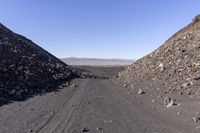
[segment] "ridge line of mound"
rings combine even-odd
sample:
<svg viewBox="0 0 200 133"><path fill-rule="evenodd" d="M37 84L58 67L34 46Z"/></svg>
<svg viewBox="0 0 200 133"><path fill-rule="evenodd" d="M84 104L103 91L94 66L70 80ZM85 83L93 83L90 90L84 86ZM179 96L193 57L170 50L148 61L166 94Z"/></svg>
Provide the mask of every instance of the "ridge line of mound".
<svg viewBox="0 0 200 133"><path fill-rule="evenodd" d="M54 56L34 43L30 40L23 36L17 34L8 29L4 25L0 24L0 105L8 102L14 100L22 100L33 95L35 95L55 90L58 85L65 82L70 80L78 76L74 72L74 70Z"/></svg>
<svg viewBox="0 0 200 133"><path fill-rule="evenodd" d="M200 84L200 44L200 15L197 15L190 24L179 31L171 37L160 47L150 54L142 58L133 64L127 67L123 72L119 73L120 79L133 86L135 86L135 88L140 87L152 88L158 86L162 86L162 88L169 92L173 92L175 91L187 94L189 90L194 96L199 90L198 88Z"/></svg>

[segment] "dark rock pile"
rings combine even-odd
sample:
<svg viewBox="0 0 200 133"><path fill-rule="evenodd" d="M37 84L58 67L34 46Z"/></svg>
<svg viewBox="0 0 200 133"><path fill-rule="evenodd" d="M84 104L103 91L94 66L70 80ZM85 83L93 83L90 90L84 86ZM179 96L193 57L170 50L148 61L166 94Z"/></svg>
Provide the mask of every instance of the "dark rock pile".
<svg viewBox="0 0 200 133"><path fill-rule="evenodd" d="M127 67L125 71L119 73L119 78L124 80L133 86L140 86L145 85L149 87L159 85L166 86L162 88L168 88L168 91L176 91L182 94L187 93L191 94L199 91L200 79L200 14L193 19L192 23L187 26L178 32L174 35L168 40L159 48L152 53L146 56L139 60L135 63Z"/></svg>
<svg viewBox="0 0 200 133"><path fill-rule="evenodd" d="M36 93L44 92L45 91L49 91L52 87L59 83L63 81L67 81L75 76L68 66L52 55L26 38L11 31L1 24L0 25L0 104L7 102L10 100L21 100Z"/></svg>

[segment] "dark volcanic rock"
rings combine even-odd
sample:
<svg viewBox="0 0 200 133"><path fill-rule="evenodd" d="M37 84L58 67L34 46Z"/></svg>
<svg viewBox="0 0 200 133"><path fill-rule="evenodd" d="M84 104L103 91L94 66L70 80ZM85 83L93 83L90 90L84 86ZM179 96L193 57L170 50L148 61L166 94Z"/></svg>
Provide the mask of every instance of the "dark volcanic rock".
<svg viewBox="0 0 200 133"><path fill-rule="evenodd" d="M200 70L200 15L199 15L193 19L192 23L187 26L178 32L174 35L168 40L159 48L152 53L142 58L132 65L128 66L125 71L121 72L119 75L120 78L125 80L129 84L140 86L145 84L148 87L160 84L161 85L170 90L175 91L177 90L185 92L192 88L198 88L200 84L199 76Z"/></svg>
<svg viewBox="0 0 200 133"><path fill-rule="evenodd" d="M28 96L44 91L49 91L51 87L63 81L66 81L74 77L72 70L68 66L52 55L26 38L11 31L1 24L0 25L0 104L9 100L21 100Z"/></svg>

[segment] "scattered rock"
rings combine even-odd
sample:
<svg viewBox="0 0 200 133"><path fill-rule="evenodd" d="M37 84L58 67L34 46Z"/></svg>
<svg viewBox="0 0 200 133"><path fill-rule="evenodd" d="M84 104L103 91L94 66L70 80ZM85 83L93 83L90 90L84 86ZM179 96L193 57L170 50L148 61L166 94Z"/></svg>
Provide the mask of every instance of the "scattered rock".
<svg viewBox="0 0 200 133"><path fill-rule="evenodd" d="M27 132L32 133L34 131L31 129Z"/></svg>
<svg viewBox="0 0 200 133"><path fill-rule="evenodd" d="M187 95L191 95L192 94L191 90L187 90Z"/></svg>
<svg viewBox="0 0 200 133"><path fill-rule="evenodd" d="M165 97L164 100L164 104L167 108L177 105L176 100L173 100L169 97Z"/></svg>
<svg viewBox="0 0 200 133"><path fill-rule="evenodd" d="M145 92L141 89L139 89L138 92L139 95L145 94Z"/></svg>
<svg viewBox="0 0 200 133"><path fill-rule="evenodd" d="M193 20L193 22L175 34L170 38L161 46L157 49L148 55L138 60L131 65L127 67L124 71L120 72L120 80L125 80L127 84L133 84L134 88L139 86L143 88L143 87L148 86L150 90L163 85L162 89L175 88L180 88L183 93L186 88L190 88L199 86L199 82L197 82L200 78L199 72L200 64L199 58L200 48L200 31L199 33L200 25L200 15ZM175 92L170 92L173 93Z"/></svg>
<svg viewBox="0 0 200 133"><path fill-rule="evenodd" d="M193 117L193 122L197 123L198 122L200 121L200 117Z"/></svg>
<svg viewBox="0 0 200 133"><path fill-rule="evenodd" d="M152 100L152 103L155 103L156 101L157 100Z"/></svg>
<svg viewBox="0 0 200 133"><path fill-rule="evenodd" d="M128 87L128 85L126 84L124 84L124 87Z"/></svg>
<svg viewBox="0 0 200 133"><path fill-rule="evenodd" d="M183 95L183 92L179 92L179 95Z"/></svg>
<svg viewBox="0 0 200 133"><path fill-rule="evenodd" d="M171 99L170 97L165 97L164 100L164 105L166 106L170 103Z"/></svg>
<svg viewBox="0 0 200 133"><path fill-rule="evenodd" d="M194 80L200 80L200 75L196 77L195 76Z"/></svg>
<svg viewBox="0 0 200 133"><path fill-rule="evenodd" d="M159 64L160 70L162 73L164 70L164 64L162 63Z"/></svg>
<svg viewBox="0 0 200 133"><path fill-rule="evenodd" d="M84 132L89 132L89 129L85 128L81 131Z"/></svg>
<svg viewBox="0 0 200 133"><path fill-rule="evenodd" d="M76 75L71 68L61 61L40 47L30 40L24 37L13 32L1 24L0 25L0 89L0 106L3 102L2 98L7 101L12 100L22 100L28 97L36 94L40 94L44 90L50 91L52 88L56 88L60 83L65 82L71 79Z"/></svg>
<svg viewBox="0 0 200 133"><path fill-rule="evenodd" d="M99 131L102 131L104 129L100 127L97 127L98 132Z"/></svg>
<svg viewBox="0 0 200 133"><path fill-rule="evenodd" d="M166 106L167 108L177 105L175 101L173 100L171 100L169 104Z"/></svg>
<svg viewBox="0 0 200 133"><path fill-rule="evenodd" d="M182 83L182 87L186 88L188 85L188 83L184 83L183 85Z"/></svg>
<svg viewBox="0 0 200 133"><path fill-rule="evenodd" d="M71 88L72 87L77 88L79 86L75 84L72 84Z"/></svg>

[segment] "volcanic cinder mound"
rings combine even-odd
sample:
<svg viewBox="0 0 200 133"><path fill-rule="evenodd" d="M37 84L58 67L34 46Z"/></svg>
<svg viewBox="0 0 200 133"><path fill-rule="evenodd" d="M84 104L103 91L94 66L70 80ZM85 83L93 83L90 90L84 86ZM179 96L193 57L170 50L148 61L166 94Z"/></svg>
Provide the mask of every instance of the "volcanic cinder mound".
<svg viewBox="0 0 200 133"><path fill-rule="evenodd" d="M119 73L119 77L134 87L144 86L151 87L158 85L163 85L163 88L168 88L167 92L168 91L175 91L183 93L188 93L188 91L195 91L199 88L200 82L200 14L193 19L192 23L187 26L178 32L174 35L168 40L159 48L152 53L146 56L139 60L135 63L127 67L123 72Z"/></svg>
<svg viewBox="0 0 200 133"><path fill-rule="evenodd" d="M20 35L16 34L1 24L0 25L0 104L7 101L12 100L19 100L24 99L27 95L32 96L31 95L45 91L49 91L51 87L63 81L67 81L74 77L73 73L66 64L62 62L58 59L40 47L35 44L31 41Z"/></svg>

